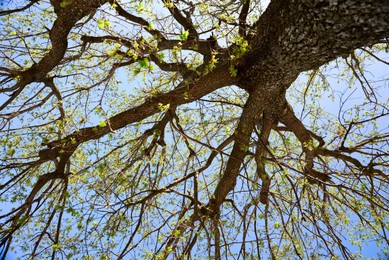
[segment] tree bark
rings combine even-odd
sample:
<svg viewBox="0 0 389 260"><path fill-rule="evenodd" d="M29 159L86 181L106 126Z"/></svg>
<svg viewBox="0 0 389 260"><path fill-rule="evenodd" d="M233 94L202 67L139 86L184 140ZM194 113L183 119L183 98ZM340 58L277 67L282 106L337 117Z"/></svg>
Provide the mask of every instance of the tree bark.
<svg viewBox="0 0 389 260"><path fill-rule="evenodd" d="M251 50L238 64L238 68L240 80L238 84L249 91L250 95L242 114L237 128L235 132L236 137L234 146L223 175L215 191L209 206L214 215L218 212L220 206L234 187L245 155L254 126L265 109L276 115L286 105L286 101L283 97L286 91L300 73L305 70L314 69L340 56L347 56L355 49L364 45L372 44L389 35L389 1L356 1L352 0L344 1L326 1L322 0L310 1L282 0L273 0L255 25L255 36L249 39ZM306 157L311 157L308 153Z"/></svg>
<svg viewBox="0 0 389 260"><path fill-rule="evenodd" d="M193 102L214 91L226 86L236 85L246 90L249 94L233 136L219 146L224 149L233 139L234 143L225 168L207 206L196 198L194 214L190 219L179 225L177 229L182 233L205 215L217 219L221 207L235 186L250 145L256 125L266 116L266 127L262 127L259 139L262 143L257 145L256 161L257 167L256 173L263 182L259 200L267 205L271 197L271 183L264 164L267 143L272 127L276 127L278 123L283 123L288 131L293 132L302 147L305 158L303 174L315 181L326 182L330 180L329 176L314 169L314 160L318 155L329 156L350 163L367 174L384 174L372 165L365 166L356 159L343 153L353 152L357 147L334 151L323 148L324 141L320 138L321 145L312 149L303 146L314 138L319 139L303 125L287 102L286 91L302 71L314 69L340 56L346 57L357 48L379 42L389 37L389 0L272 0L268 7L251 28L246 24L241 24L238 33L247 40L249 49L242 57L233 59L230 54L242 47L237 44L224 49L218 46L216 39L207 40L201 39L193 23L174 6L169 9L173 19L190 33L187 40L171 39L162 32L155 29L143 18L134 16L117 5L116 10L119 15L139 26L159 41L155 50L145 48L141 54L146 56L163 70L164 64L167 71L182 71L183 81L170 91L145 98L141 105L128 104L127 109L107 119L104 126L99 125L80 129L58 140L52 140L44 144L38 153L40 157L30 165L36 166L51 160L55 162L56 170L49 174L42 174L38 179L20 212L19 216L30 206L36 195L47 183L57 179L66 179L65 170L74 151L83 143L101 138L110 133L165 111L161 111L161 106L169 105L173 108ZM54 82L52 78L47 78L49 73L62 63L68 49L69 34L79 20L93 13L105 3L116 4L114 0L91 0L69 1L70 5L66 6L68 2L60 0L50 0L57 17L49 33L52 47L40 61L24 71L19 72L11 70L12 77L20 76L19 81L14 85L0 92L13 92L8 100L0 107L0 111L12 103L29 83L36 82ZM181 44L183 50L196 51L204 56L204 63L197 72L189 71L184 63L163 63L155 55L162 50L173 49ZM80 38L84 45L100 43L109 38L105 36L84 36ZM207 62L216 50L219 61L212 70L207 70ZM245 1L239 20L245 18L249 9L249 1ZM204 170L209 166L219 149L210 154ZM179 242L177 237L172 236L168 243L175 245ZM11 232L1 243L10 243ZM120 36L110 36L111 40L120 42ZM127 63L119 63L123 66L135 63L136 58ZM126 47L132 49L132 41L127 41ZM149 197L145 197L145 201L154 196L155 192ZM18 230L18 225L12 232ZM173 183L168 188L177 184Z"/></svg>

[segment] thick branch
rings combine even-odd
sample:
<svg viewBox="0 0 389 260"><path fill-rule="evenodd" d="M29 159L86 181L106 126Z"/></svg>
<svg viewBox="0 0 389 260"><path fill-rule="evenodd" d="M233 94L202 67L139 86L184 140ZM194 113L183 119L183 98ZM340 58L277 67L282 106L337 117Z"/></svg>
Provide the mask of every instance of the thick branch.
<svg viewBox="0 0 389 260"><path fill-rule="evenodd" d="M317 150L311 136L311 133L295 115L291 106L289 104L285 109L280 121L282 123L295 134L297 138L300 142L303 150L305 154L305 162L304 173L309 177L311 181L315 181L311 177L320 179L322 181L327 181L331 178L326 174L314 170L314 160L317 155Z"/></svg>
<svg viewBox="0 0 389 260"><path fill-rule="evenodd" d="M225 170L223 175L217 186L209 206L212 214L217 214L221 205L231 190L235 187L236 179L238 175L245 156L246 155L250 139L255 126L264 110L272 111L271 106L274 111L278 111L283 107L285 86L288 86L295 79L290 77L289 81L285 79L285 82L274 82L275 85L264 85L255 89L250 95L243 110L239 123L235 131L235 142Z"/></svg>
<svg viewBox="0 0 389 260"><path fill-rule="evenodd" d="M266 171L265 162L265 158L269 152L267 147L269 138L273 124L276 122L276 118L274 118L274 115L267 115L265 111L263 118L258 143L256 148L255 159L257 167L257 175L262 181L262 185L260 193L260 203L267 204L269 200L270 180L269 174Z"/></svg>
<svg viewBox="0 0 389 260"><path fill-rule="evenodd" d="M7 101L6 100L0 108L1 110L8 106L22 91L26 85L32 82L39 82L44 80L48 72L49 72L60 63L64 56L68 45L68 34L78 20L87 15L106 2L107 1L98 0L86 2L86 0L80 1L75 5L72 5L72 8L64 8L60 6L60 1L51 1L58 16L50 32L50 37L52 48L40 61L32 66L28 69L20 73L21 78L18 83L14 87L16 90Z"/></svg>
<svg viewBox="0 0 389 260"><path fill-rule="evenodd" d="M389 2L370 0L362 1L352 0L342 1L338 0L332 1L313 0L312 1L272 0L264 14L263 14L255 24L256 34L249 41L252 50L242 63L242 73L253 81L257 81L259 77L270 73L266 70L268 66L263 61L266 56L273 57L273 64L285 71L296 73L316 68L340 56L347 56L356 48L376 43L382 39L389 36Z"/></svg>
<svg viewBox="0 0 389 260"><path fill-rule="evenodd" d="M41 150L39 154L42 160L51 160L59 156L61 152L66 151L72 152L82 143L91 140L97 139L111 132L122 128L132 123L140 121L150 116L160 112L160 104L174 106L176 106L189 103L200 98L205 95L210 93L223 86L234 84L235 79L231 77L227 67L222 67L216 69L207 75L196 80L192 83L188 85L182 83L175 89L167 93L162 94L149 98L142 104L133 108L131 108L112 117L107 120L107 125L103 127L98 126L85 128L73 133L61 140L52 141L46 145L50 148L49 149Z"/></svg>

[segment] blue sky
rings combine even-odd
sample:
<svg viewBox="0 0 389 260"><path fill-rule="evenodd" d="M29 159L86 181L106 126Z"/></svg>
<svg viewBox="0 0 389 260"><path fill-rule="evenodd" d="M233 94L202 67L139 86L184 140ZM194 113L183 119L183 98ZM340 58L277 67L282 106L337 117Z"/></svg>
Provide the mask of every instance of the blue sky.
<svg viewBox="0 0 389 260"><path fill-rule="evenodd" d="M370 70L374 72L374 74L380 75L382 76L378 76L378 79L382 79L383 84L386 85L386 89L388 89L388 70L383 66L377 63L376 63L370 67ZM379 250L380 249L375 246L375 242L372 242L365 246L367 247L364 246L363 254L367 257L376 257ZM329 100L323 99L320 103L322 107L330 110L336 112L336 107L333 102ZM128 85L127 81L129 77L122 75L118 75L119 78L122 79L124 85ZM363 93L361 92L357 93L359 97L363 98ZM141 80L136 82L131 82L134 84L142 84ZM20 252L15 252L17 256L21 256L23 254ZM12 254L9 256L7 256L7 259L13 259ZM339 83L336 82L336 79L334 79L333 85L339 84ZM385 99L385 94L381 97ZM0 95L0 101L2 100ZM340 84L344 84L345 83L340 83Z"/></svg>

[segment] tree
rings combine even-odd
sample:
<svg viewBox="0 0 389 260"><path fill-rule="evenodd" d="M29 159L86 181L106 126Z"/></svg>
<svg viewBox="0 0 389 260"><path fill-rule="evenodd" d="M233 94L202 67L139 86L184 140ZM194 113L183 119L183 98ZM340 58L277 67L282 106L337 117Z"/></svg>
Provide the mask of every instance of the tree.
<svg viewBox="0 0 389 260"><path fill-rule="evenodd" d="M373 78L366 66L374 61L388 66L387 58L389 30L389 2L372 0L272 0L267 8L261 0L230 1L130 0L30 0L7 4L0 12L2 22L0 79L1 85L1 140L0 190L1 198L0 235L3 257L11 247L29 257L104 259L131 258L235 258L246 259L319 258L323 256L354 258L365 241L374 241L383 251L388 249L389 210L388 145L389 138L388 121L387 79ZM319 104L324 100L331 106L327 109ZM339 83L332 79L334 72Z"/></svg>

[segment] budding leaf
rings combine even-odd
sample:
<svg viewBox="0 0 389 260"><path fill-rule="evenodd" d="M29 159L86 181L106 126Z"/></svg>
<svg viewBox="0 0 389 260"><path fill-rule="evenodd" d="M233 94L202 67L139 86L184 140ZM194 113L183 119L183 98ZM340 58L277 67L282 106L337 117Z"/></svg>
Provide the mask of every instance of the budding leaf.
<svg viewBox="0 0 389 260"><path fill-rule="evenodd" d="M187 30L186 30L182 31L182 33L180 34L180 38L182 41L186 41L187 40L189 35L189 31Z"/></svg>
<svg viewBox="0 0 389 260"><path fill-rule="evenodd" d="M100 120L99 125L101 127L105 127L106 125L106 124L105 120Z"/></svg>
<svg viewBox="0 0 389 260"><path fill-rule="evenodd" d="M99 20L98 23L98 28L102 29L110 27L110 22L106 20Z"/></svg>
<svg viewBox="0 0 389 260"><path fill-rule="evenodd" d="M145 68L149 67L149 62L147 58L144 58L138 61L139 65L143 68Z"/></svg>

